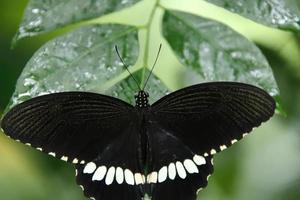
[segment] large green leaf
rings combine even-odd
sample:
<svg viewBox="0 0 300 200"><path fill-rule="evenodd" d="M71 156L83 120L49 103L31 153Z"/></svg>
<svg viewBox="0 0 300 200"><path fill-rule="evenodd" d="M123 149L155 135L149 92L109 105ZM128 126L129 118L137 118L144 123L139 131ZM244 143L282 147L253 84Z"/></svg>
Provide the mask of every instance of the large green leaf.
<svg viewBox="0 0 300 200"><path fill-rule="evenodd" d="M173 11L166 11L163 20L163 34L173 50L181 62L186 67L189 72L188 78L194 82L219 81L223 80L230 81L237 81L256 85L268 91L271 95L276 96L279 92L271 69L267 61L259 49L251 42L239 34L228 27L215 21L185 13Z"/></svg>
<svg viewBox="0 0 300 200"><path fill-rule="evenodd" d="M19 28L19 30L16 36L16 40L24 37L36 35L45 32L53 30L71 24L85 20L95 18L116 11L134 4L141 0L30 0L24 14L23 20Z"/></svg>
<svg viewBox="0 0 300 200"><path fill-rule="evenodd" d="M215 4L238 14L242 15L255 21L269 26L276 27L289 30L300 31L300 0L205 0Z"/></svg>
<svg viewBox="0 0 300 200"><path fill-rule="evenodd" d="M28 99L44 94L65 91L89 91L102 93L118 97L128 102L133 103L134 98L134 93L138 90L138 86L132 82L133 80L120 62L115 51L114 45L118 45L122 56L127 64L131 65L135 63L139 52L137 34L137 30L135 27L116 25L91 25L85 26L53 40L47 43L40 49L35 54L27 64L22 73L17 83L15 92L11 100L9 108ZM153 91L152 95L152 101L164 95L167 91L166 87L157 80L153 75L147 86L148 91ZM134 69L130 68L135 71L135 76L139 79L144 69L142 65Z"/></svg>

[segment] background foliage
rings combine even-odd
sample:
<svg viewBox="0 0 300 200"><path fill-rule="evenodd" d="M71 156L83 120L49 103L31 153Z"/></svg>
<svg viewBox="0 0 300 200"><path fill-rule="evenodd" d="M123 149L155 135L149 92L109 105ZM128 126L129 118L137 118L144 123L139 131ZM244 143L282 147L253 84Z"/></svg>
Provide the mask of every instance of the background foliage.
<svg viewBox="0 0 300 200"><path fill-rule="evenodd" d="M159 43L163 42L163 51L149 88L154 99L158 98L168 90L173 90L189 84L206 80L217 80L225 78L258 84L274 95L278 95L278 90L269 66L271 66L281 93L281 104L278 111L283 107L288 116L278 115L257 130L250 137L215 157L215 173L210 180L208 188L200 193L200 199L231 199L255 199L260 200L299 199L300 184L299 132L300 98L300 67L299 4L297 0L284 1L280 0L251 1L208 1L225 8L220 8L199 0L180 1L176 0L164 0L153 14L150 9L155 1L146 0L117 14L108 15L103 18L96 17L121 9L118 4L108 4L104 7L93 5L94 10L89 10L88 4L80 5L75 9L80 9L75 16L69 14L75 8L71 1L63 7L58 6L51 15L56 16L42 26L38 23L40 19L32 14L40 14L32 9L37 4L29 3L29 22L24 21L15 39L50 31L41 35L20 41L14 50L10 50L10 43L21 20L22 14L27 4L27 0L3 0L0 4L1 29L0 34L0 112L4 111L14 90L17 78L26 64L26 68L17 85L17 92L10 104L15 104L23 100L54 88L54 91L77 89L101 91L105 89L108 94L130 101L132 83L120 69L121 65L117 62L114 54L104 62L113 68L105 68L101 71L94 70L93 64L111 52L100 52L108 46L102 41L113 37L109 35L101 34L102 29L114 34L127 62L133 64L138 61L132 68L140 81L147 70L147 66L151 64ZM8 139L0 135L0 198L11 200L18 199L53 199L53 193L56 199L84 199L81 191L75 184L73 167L49 157ZM110 22L133 24L142 31L138 32L133 28L122 26L121 32L126 34L118 35L116 26L94 24ZM77 51L81 56L89 44L89 38L98 47L93 51L87 51L88 58L76 61ZM284 31L264 26L227 11L226 9L250 18L259 23L288 30ZM163 16L164 7L194 13L193 15L169 11ZM77 22L83 19L92 19L88 21L74 25L54 30L71 22ZM248 71L251 66L257 66L260 76L256 77ZM159 22L161 18L166 22L161 31L166 40L159 35ZM212 61L221 63L222 69L209 68ZM46 65L53 66L63 66L63 71L52 68L42 69ZM193 53L201 46L202 58ZM139 37L142 45L138 49L136 33ZM39 3L45 10L52 5ZM123 1L127 7L136 1ZM70 49L69 45L73 46L73 52L67 52L63 49ZM22 94L29 91L30 95L24 98ZM149 22L146 10L153 18ZM263 53L258 50L249 40L254 42ZM114 81L110 81L113 75L118 75ZM35 71L37 79L32 78ZM245 66L241 72L239 66ZM147 43L147 36L152 38ZM82 64L87 71L82 71ZM75 41L76 37L84 39ZM36 50L39 51L30 59ZM64 23L58 21L65 18ZM176 54L172 54L172 47ZM222 55L220 58L213 55ZM62 13L64 18L59 18ZM232 54L232 49L237 54ZM229 25L224 26L220 22ZM61 38L55 38L64 34ZM39 49L47 41L46 45ZM240 35L246 36L247 40Z"/></svg>

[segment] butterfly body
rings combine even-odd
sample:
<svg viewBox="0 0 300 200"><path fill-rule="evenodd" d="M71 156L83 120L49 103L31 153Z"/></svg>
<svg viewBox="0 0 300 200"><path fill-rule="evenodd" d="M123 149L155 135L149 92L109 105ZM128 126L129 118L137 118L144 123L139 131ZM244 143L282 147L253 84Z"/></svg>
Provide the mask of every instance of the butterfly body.
<svg viewBox="0 0 300 200"><path fill-rule="evenodd" d="M274 100L263 90L247 84L228 82L214 82L195 85L182 89L165 96L150 106L149 99L149 94L141 89L135 97L135 107L123 101L109 96L86 92L64 92L40 96L24 102L11 109L3 118L1 125L5 133L13 139L20 141L48 154L74 164L77 171L77 182L84 191L85 196L98 200L118 199L123 200L141 200L146 194L154 200L166 200L170 199L185 200L195 200L197 191L208 184L208 178L213 171L212 159L214 154L228 148L237 141L241 139L255 127L266 121L274 114L275 104Z"/></svg>
<svg viewBox="0 0 300 200"><path fill-rule="evenodd" d="M135 96L135 103L136 103L135 107L140 108L146 108L150 107L149 100L148 101L149 96L148 92L144 91L145 90L140 90Z"/></svg>

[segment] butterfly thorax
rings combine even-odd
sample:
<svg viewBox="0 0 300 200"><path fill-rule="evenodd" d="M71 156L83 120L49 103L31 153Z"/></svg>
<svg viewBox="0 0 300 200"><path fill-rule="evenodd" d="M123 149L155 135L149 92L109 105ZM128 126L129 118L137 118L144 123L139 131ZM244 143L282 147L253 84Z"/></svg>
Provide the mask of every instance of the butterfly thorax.
<svg viewBox="0 0 300 200"><path fill-rule="evenodd" d="M139 93L135 95L136 106L135 104L135 106L139 108L145 108L150 106L148 99L149 95L146 91L140 90L142 91L137 92Z"/></svg>

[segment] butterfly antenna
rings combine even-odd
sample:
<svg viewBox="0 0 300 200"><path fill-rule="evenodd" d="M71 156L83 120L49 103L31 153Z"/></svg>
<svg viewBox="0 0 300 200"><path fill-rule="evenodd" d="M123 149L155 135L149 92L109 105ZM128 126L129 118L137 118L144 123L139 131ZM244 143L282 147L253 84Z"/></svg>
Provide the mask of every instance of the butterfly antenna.
<svg viewBox="0 0 300 200"><path fill-rule="evenodd" d="M145 83L143 89L144 90L153 72L155 66L157 62L161 51L162 45L163 44L160 44L158 52L154 63L151 69L150 74L149 74Z"/></svg>
<svg viewBox="0 0 300 200"><path fill-rule="evenodd" d="M125 68L128 72L135 82L139 89L140 91L141 89L141 88L138 82L133 75L129 70L127 65L126 65L124 61L120 55L120 53L119 53L117 45L115 45L115 49L120 60Z"/></svg>

